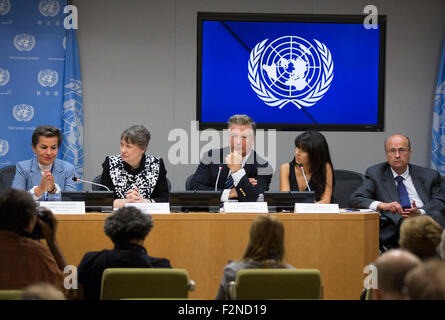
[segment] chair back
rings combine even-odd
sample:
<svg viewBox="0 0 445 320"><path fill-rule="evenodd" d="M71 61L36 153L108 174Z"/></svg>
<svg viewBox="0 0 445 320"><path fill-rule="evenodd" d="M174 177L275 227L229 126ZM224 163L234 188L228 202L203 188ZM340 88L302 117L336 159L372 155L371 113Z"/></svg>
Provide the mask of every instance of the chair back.
<svg viewBox="0 0 445 320"><path fill-rule="evenodd" d="M186 180L185 185L185 189L187 190L191 190L191 183L192 179L194 176L194 174L191 174Z"/></svg>
<svg viewBox="0 0 445 320"><path fill-rule="evenodd" d="M236 288L236 299L241 300L286 299L318 299L322 298L321 277L319 270L315 269L284 269L243 269L237 272L236 280L235 284Z"/></svg>
<svg viewBox="0 0 445 320"><path fill-rule="evenodd" d="M15 174L16 170L16 166L14 165L10 165L12 166L7 166L0 169L0 194L7 189L11 187Z"/></svg>
<svg viewBox="0 0 445 320"><path fill-rule="evenodd" d="M107 191L106 189L100 186L94 185L93 183L92 188L92 190L95 191ZM93 182L96 183L100 184L101 178L101 174L97 176L93 179Z"/></svg>
<svg viewBox="0 0 445 320"><path fill-rule="evenodd" d="M104 271L102 279L101 300L108 300L148 298L175 298L182 299L188 297L188 289L189 283L187 271L183 269L157 268L109 268Z"/></svg>
<svg viewBox="0 0 445 320"><path fill-rule="evenodd" d="M21 300L22 290L0 290L0 300Z"/></svg>
<svg viewBox="0 0 445 320"><path fill-rule="evenodd" d="M345 208L349 207L349 198L354 191L361 185L364 180L364 176L360 173L352 171L346 170L334 170L334 174L335 184L333 194L334 199L338 203L340 208Z"/></svg>

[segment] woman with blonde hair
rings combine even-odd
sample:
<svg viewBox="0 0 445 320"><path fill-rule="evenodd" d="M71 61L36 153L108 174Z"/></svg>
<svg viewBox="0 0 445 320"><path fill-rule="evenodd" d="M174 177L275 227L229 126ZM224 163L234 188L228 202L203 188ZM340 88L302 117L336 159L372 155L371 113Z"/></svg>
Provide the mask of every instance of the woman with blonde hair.
<svg viewBox="0 0 445 320"><path fill-rule="evenodd" d="M283 261L285 252L284 243L284 227L282 223L277 217L268 215L258 215L253 222L250 229L250 235L248 243L244 253L240 261L235 261L225 266L223 275L216 298L218 300L228 299L228 291L230 282L235 281L237 272L242 269L265 268L295 268Z"/></svg>

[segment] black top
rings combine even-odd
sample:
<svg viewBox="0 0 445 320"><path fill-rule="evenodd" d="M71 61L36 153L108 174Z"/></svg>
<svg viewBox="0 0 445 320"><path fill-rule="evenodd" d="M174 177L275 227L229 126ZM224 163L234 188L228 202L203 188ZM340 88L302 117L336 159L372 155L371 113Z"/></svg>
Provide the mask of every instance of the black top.
<svg viewBox="0 0 445 320"><path fill-rule="evenodd" d="M159 175L156 181L152 182L141 176L143 170L145 169L147 156L143 154L139 167L133 169L129 164L122 160L123 170L122 174L128 177L125 188L129 190L131 189L130 183L134 183L138 184L138 181L144 181L144 183L153 183L154 187L148 197L158 202L169 202L169 194L167 178L167 173L162 158L159 159ZM108 155L102 165L103 169L101 177L100 183L108 187L114 194L114 199L124 198L118 194L110 174L110 158ZM141 185L137 187L141 190ZM140 192L143 197L144 195Z"/></svg>
<svg viewBox="0 0 445 320"><path fill-rule="evenodd" d="M92 300L96 300L100 299L102 276L105 269L110 268L171 268L169 260L164 258L158 258L150 257L144 247L133 243L123 243L119 244L115 244L114 250L103 250L99 252L89 252L85 254L78 267L78 282L83 285L84 299Z"/></svg>
<svg viewBox="0 0 445 320"><path fill-rule="evenodd" d="M290 191L300 191L297 180L295 172L295 162L291 161L289 164L289 179ZM315 191L316 187L312 180L309 180L308 183L311 190L311 191ZM307 187L306 188L304 191L309 191Z"/></svg>

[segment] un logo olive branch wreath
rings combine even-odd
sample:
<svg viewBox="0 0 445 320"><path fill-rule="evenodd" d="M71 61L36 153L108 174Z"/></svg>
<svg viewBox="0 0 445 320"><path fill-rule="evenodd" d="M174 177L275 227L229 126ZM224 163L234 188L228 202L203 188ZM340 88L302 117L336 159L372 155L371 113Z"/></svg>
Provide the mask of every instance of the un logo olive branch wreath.
<svg viewBox="0 0 445 320"><path fill-rule="evenodd" d="M282 99L275 96L268 90L260 79L259 64L260 59L268 39L266 39L257 44L251 52L248 64L248 77L252 88L261 100L266 104L273 107L283 108L289 102L293 104L299 108L312 106L323 97L330 87L333 77L333 73L334 65L330 51L324 44L315 39L314 40L317 46L317 49L320 54L323 66L323 73L321 79L317 84L304 98L298 99Z"/></svg>

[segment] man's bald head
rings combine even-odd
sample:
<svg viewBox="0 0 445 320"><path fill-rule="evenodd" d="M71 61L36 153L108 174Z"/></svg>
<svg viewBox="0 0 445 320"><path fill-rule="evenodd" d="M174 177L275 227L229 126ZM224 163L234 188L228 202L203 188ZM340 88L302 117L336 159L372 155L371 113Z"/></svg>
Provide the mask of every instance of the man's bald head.
<svg viewBox="0 0 445 320"><path fill-rule="evenodd" d="M382 299L389 297L397 297L402 298L402 290L404 283L404 279L406 274L421 263L421 260L413 254L408 251L401 249L396 249L390 250L378 257L374 264L377 269L377 279L379 292Z"/></svg>

